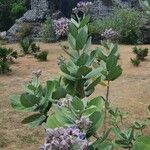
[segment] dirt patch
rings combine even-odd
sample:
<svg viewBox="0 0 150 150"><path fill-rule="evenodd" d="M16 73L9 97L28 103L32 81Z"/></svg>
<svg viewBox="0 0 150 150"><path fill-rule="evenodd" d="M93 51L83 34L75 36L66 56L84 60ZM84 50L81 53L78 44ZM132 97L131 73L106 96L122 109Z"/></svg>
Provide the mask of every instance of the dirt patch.
<svg viewBox="0 0 150 150"><path fill-rule="evenodd" d="M60 54L64 54L59 45L60 43L51 44L47 44L39 43L42 50L49 50L48 62L39 62L30 55L17 59L16 63L12 65L12 72L8 75L0 76L0 125L0 149L7 150L37 150L38 148L44 140L44 130L41 128L35 129L31 129L21 124L21 120L26 116L26 113L23 114L15 111L11 108L9 101L9 96L14 93L20 93L22 90L21 85L26 82L30 81L32 77L31 73L33 70L42 69L42 77L41 82L43 83L47 80L51 78L57 78L60 72L59 68L57 64L57 58ZM136 68L130 62L130 57L133 57L132 50L132 46L127 46L121 45L119 47L120 57L121 55L120 63L123 69L123 75L116 81L111 83L110 94L110 98L112 102L112 105L118 107L124 111L129 113L129 118L125 121L127 124L131 122L136 119L141 119L148 116L146 111L147 107L150 103L150 54L147 58L146 61L142 62L140 66ZM95 95L105 95L105 87L98 86L96 90ZM15 49L19 51L20 49L18 44L10 44L6 46ZM150 128L144 131L146 134L150 134ZM149 47L150 49L150 45L146 45L142 47ZM94 45L91 47L94 48L98 46Z"/></svg>

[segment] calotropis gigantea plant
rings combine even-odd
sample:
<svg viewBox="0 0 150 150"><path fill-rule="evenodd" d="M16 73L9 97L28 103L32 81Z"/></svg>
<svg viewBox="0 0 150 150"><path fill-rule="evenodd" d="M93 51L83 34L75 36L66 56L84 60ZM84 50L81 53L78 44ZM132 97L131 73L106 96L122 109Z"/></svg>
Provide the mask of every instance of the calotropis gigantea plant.
<svg viewBox="0 0 150 150"><path fill-rule="evenodd" d="M146 124L137 123L130 129L124 131L119 128L118 123L123 117L122 112L116 109L112 109L110 105L109 90L110 83L118 78L122 72L120 65L118 65L118 51L117 45L112 43L109 41L102 43L102 46L92 51L90 50L91 46L91 38L88 32L88 27L89 17L84 15L83 19L78 19L78 21L71 19L69 27L68 41L69 45L69 49L64 46L64 50L69 57L67 62L63 60L59 62L60 68L62 72L62 75L59 80L47 81L46 85L42 87L38 80L42 71L34 72L34 77L32 82L24 86L25 91L23 94L11 97L11 106L17 110L33 112L33 114L22 121L32 127L35 127L42 125L46 130L46 136L45 143L40 148L40 150L73 150L77 149L82 150L112 150L119 147L126 148L140 147L139 141L141 140L146 141L150 137L141 137L136 141L133 133L133 128L142 129ZM107 91L106 97L99 96L92 99L88 98L94 91L96 86L103 83L105 83ZM109 136L110 131L117 138L112 140ZM106 129L106 119L107 115L109 123Z"/></svg>

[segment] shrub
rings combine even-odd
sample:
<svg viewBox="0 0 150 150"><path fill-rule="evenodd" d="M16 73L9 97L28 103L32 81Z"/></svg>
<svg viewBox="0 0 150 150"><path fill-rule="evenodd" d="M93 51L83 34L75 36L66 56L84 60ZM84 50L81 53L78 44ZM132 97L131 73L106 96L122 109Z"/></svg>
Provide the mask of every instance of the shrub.
<svg viewBox="0 0 150 150"><path fill-rule="evenodd" d="M133 44L139 42L140 36L140 28L143 26L144 22L144 17L141 12L137 11L138 10L128 9L123 9L119 8L121 9L115 9L113 15L109 17L107 17L102 20L97 20L92 23L89 25L90 31L90 32L94 34L97 33L101 34L101 33L105 32L106 28L107 29L113 28L111 29L118 32L120 36L119 39L120 43Z"/></svg>
<svg viewBox="0 0 150 150"><path fill-rule="evenodd" d="M29 49L32 43L32 40L31 39L26 37L27 38L23 38L20 42L20 45L24 54L29 54L31 52L29 50L31 49Z"/></svg>
<svg viewBox="0 0 150 150"><path fill-rule="evenodd" d="M134 66L138 67L140 64L140 60L136 58L132 59L134 58L131 58L131 62L133 65Z"/></svg>
<svg viewBox="0 0 150 150"><path fill-rule="evenodd" d="M53 21L50 17L48 18L47 19L43 25L43 34L42 32L43 40L46 42L55 42L56 41L56 37L54 28L53 23Z"/></svg>
<svg viewBox="0 0 150 150"><path fill-rule="evenodd" d="M48 59L47 60L48 55L48 51L43 51L35 54L35 58L36 58L40 61L47 61Z"/></svg>
<svg viewBox="0 0 150 150"><path fill-rule="evenodd" d="M40 51L40 47L35 44L37 43L32 43L31 46L31 53L36 53Z"/></svg>
<svg viewBox="0 0 150 150"><path fill-rule="evenodd" d="M29 23L23 23L20 31L17 35L17 36L19 39L23 39L29 36L31 32L31 24Z"/></svg>
<svg viewBox="0 0 150 150"><path fill-rule="evenodd" d="M17 52L12 50L13 49L8 49L0 46L0 73L4 74L10 71L10 64L13 58L15 58L16 60L17 56Z"/></svg>
<svg viewBox="0 0 150 150"><path fill-rule="evenodd" d="M147 58L149 49L147 48L140 48L134 47L133 49L133 53L136 54L136 58L143 61L145 58L146 56Z"/></svg>
<svg viewBox="0 0 150 150"><path fill-rule="evenodd" d="M81 150L87 149L91 150L122 149L142 149L147 145L143 144L142 148L138 148L141 146L138 141L142 140L142 143L146 143L149 141L150 137L143 136L142 131L148 124L147 120L142 122L136 121L127 128L123 128L123 118L125 114L118 109L111 107L109 94L110 90L110 83L119 78L122 73L121 67L118 63L118 45L109 41L102 43L102 46L97 48L92 51L90 50L91 42L91 38L89 34L87 25L90 19L86 16L78 22L72 18L71 20L68 37L69 49L63 46L63 49L69 57L66 61L61 56L59 66L62 74L59 80L48 80L45 86L41 85L39 79L41 75L41 71L34 72L34 76L33 81L24 86L25 92L20 95L11 96L11 103L12 107L23 112L28 111L35 113L24 119L23 122L31 127L36 127L42 124L46 129L46 137L44 145L39 150L57 149L72 150L76 149ZM101 84L105 82L106 92L106 96L99 96L92 99L88 97L94 93L96 86Z"/></svg>

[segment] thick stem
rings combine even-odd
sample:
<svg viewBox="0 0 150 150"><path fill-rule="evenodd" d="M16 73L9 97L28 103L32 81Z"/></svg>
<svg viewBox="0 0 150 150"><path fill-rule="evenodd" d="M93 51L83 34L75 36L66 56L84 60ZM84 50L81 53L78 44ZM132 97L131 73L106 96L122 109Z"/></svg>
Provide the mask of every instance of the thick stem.
<svg viewBox="0 0 150 150"><path fill-rule="evenodd" d="M107 84L106 97L105 102L105 106L104 119L104 133L106 129L106 125L107 113L108 105L109 101L109 97L110 85L110 81L108 81Z"/></svg>

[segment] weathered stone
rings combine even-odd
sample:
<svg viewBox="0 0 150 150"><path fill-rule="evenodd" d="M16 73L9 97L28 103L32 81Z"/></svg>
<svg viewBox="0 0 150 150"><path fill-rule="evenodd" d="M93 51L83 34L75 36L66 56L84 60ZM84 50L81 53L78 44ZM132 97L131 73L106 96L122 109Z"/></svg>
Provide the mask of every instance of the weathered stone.
<svg viewBox="0 0 150 150"><path fill-rule="evenodd" d="M5 33L4 35L0 35L1 37L6 39L9 41L16 41L18 40L18 36L17 35L21 30L23 26L24 23L31 23L32 26L31 37L35 39L40 39L41 37L42 23L46 18L47 16L51 16L52 19L57 19L63 16L61 12L57 10L55 10L55 8L54 4L55 0L31 0L31 10L28 10L20 19L16 20L16 22L7 32L3 32ZM93 19L98 18L102 18L108 16L112 11L112 5L115 3L120 6L123 7L133 7L133 5L136 5L137 8L138 4L137 0L91 0L93 3L93 5L90 10L90 13ZM146 33L147 31L147 29L143 29L143 32ZM147 33L146 36L148 36Z"/></svg>

